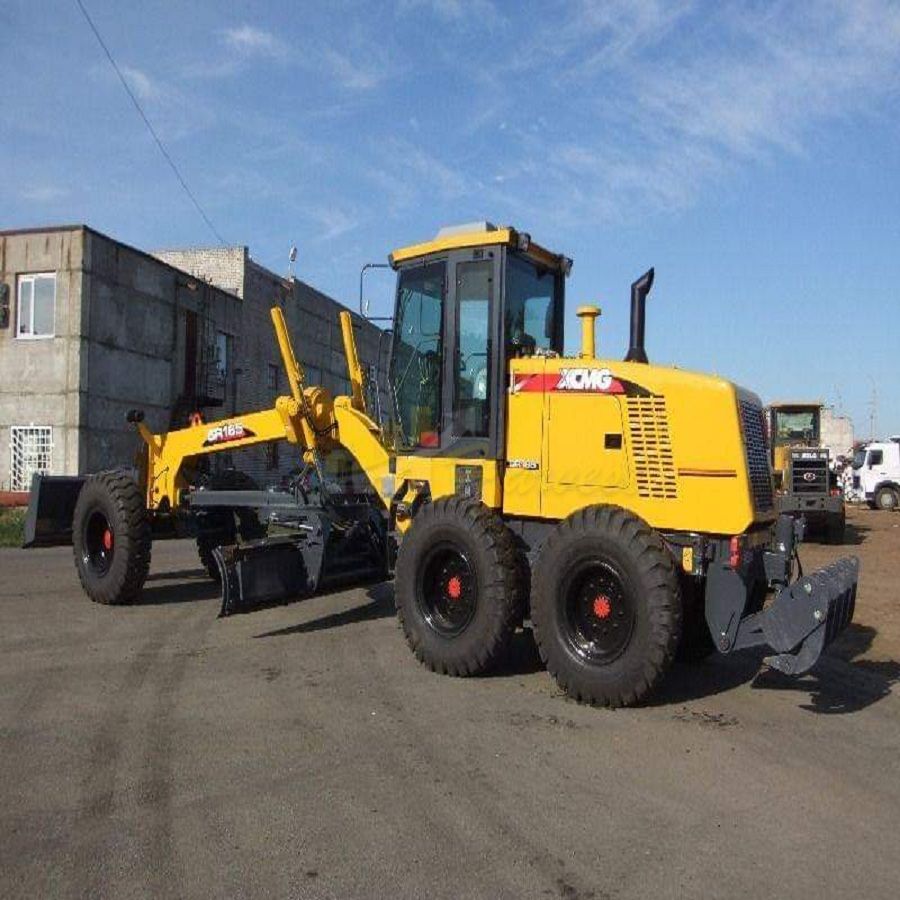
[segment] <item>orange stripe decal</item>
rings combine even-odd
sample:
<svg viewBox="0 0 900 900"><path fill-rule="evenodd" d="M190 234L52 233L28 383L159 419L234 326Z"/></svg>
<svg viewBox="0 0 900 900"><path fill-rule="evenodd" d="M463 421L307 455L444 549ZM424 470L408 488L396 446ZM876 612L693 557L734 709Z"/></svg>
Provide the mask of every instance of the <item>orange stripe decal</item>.
<svg viewBox="0 0 900 900"><path fill-rule="evenodd" d="M677 471L678 475L684 477L699 477L722 478L733 478L737 477L736 471L732 469L705 469L679 468Z"/></svg>

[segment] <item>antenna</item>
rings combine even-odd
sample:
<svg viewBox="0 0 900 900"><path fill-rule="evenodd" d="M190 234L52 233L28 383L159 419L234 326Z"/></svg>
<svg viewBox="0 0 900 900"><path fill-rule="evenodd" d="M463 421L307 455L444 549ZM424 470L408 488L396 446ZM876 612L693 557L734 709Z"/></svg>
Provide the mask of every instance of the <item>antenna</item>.
<svg viewBox="0 0 900 900"><path fill-rule="evenodd" d="M297 257L298 250L296 245L292 245L289 254L288 280L292 280L294 276L294 267Z"/></svg>

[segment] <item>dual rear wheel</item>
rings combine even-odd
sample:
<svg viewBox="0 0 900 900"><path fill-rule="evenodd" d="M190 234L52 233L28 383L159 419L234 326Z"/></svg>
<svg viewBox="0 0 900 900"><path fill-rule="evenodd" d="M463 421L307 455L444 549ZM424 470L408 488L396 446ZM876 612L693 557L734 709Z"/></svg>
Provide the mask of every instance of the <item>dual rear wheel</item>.
<svg viewBox="0 0 900 900"><path fill-rule="evenodd" d="M581 701L617 707L638 702L656 687L672 662L681 637L682 615L678 580L672 558L657 535L635 515L615 506L587 507L560 523L542 545L532 575L530 614L540 657L565 692ZM435 671L456 675L474 675L499 662L514 630L527 613L529 567L508 526L480 502L448 497L423 508L402 542L396 570L395 588L398 616L409 643L418 658Z"/></svg>

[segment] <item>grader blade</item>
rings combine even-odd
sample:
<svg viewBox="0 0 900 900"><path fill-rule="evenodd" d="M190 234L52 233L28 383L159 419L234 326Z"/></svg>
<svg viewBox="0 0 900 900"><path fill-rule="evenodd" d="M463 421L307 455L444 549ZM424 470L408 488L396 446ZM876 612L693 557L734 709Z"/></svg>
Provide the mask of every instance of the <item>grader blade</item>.
<svg viewBox="0 0 900 900"><path fill-rule="evenodd" d="M846 557L801 578L780 590L774 601L764 610L741 621L735 649L766 645L777 652L763 660L767 665L787 675L801 675L810 670L826 647L848 626L853 617L859 572L859 560L855 557Z"/></svg>
<svg viewBox="0 0 900 900"><path fill-rule="evenodd" d="M340 584L359 584L387 577L387 545L383 520L367 504L361 504L344 510L344 516L306 509L291 525L289 533L275 535L237 545L216 548L214 555L221 573L222 595L220 617L269 603L285 602L314 593L327 584L330 588Z"/></svg>

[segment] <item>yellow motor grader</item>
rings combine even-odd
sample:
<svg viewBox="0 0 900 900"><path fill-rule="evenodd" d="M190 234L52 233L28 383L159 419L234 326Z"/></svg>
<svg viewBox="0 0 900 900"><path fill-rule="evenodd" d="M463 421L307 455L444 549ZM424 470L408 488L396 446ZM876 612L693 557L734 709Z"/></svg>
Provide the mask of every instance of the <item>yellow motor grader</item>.
<svg viewBox="0 0 900 900"><path fill-rule="evenodd" d="M653 269L632 284L630 344L624 361L596 356L596 307L579 307L583 339L577 356L563 354L564 287L572 261L540 246L524 231L484 223L443 230L431 241L394 251L389 261L398 274L387 389L389 413L382 424L369 408L349 312L340 314L351 392L338 398L306 382L278 308L271 312L291 390L271 409L153 435L137 411L129 416L144 441L136 474L104 473L59 486L76 500L71 520L76 565L85 591L99 603L128 602L140 592L149 567L152 533L185 521L211 551L222 584L224 612L321 588L329 578L387 577L393 571L397 615L413 653L432 670L454 675L479 674L499 661L515 629L530 621L542 659L563 689L579 700L614 706L637 703L658 685L678 653L688 658L767 645L769 665L785 673L805 673L853 616L859 561L851 556L793 580L797 528L791 518L776 516L763 410L756 395L725 380L648 363L644 345L645 303L653 281ZM308 476L279 491L223 489L196 483L191 474L201 456L275 440L294 444ZM351 496L328 491L322 456L337 446L351 453L370 489ZM51 478L34 489L28 539L40 543L43 506L53 510ZM248 519L257 526L248 534L235 534Z"/></svg>

